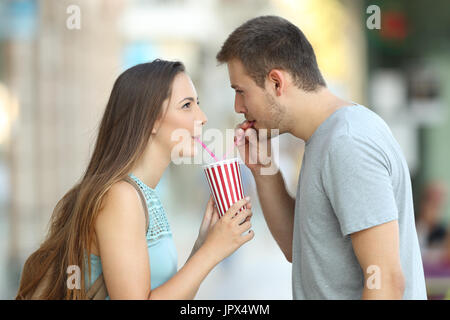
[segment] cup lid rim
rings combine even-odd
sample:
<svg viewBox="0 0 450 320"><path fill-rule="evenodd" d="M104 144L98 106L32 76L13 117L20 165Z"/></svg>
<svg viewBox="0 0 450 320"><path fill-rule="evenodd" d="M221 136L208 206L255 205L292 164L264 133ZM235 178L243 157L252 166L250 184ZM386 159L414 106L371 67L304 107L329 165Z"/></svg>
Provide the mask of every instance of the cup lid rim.
<svg viewBox="0 0 450 320"><path fill-rule="evenodd" d="M215 162L208 164L203 165L203 167L204 169L217 166L218 164L234 162L240 162L240 158L236 157L234 158L224 159L217 162Z"/></svg>

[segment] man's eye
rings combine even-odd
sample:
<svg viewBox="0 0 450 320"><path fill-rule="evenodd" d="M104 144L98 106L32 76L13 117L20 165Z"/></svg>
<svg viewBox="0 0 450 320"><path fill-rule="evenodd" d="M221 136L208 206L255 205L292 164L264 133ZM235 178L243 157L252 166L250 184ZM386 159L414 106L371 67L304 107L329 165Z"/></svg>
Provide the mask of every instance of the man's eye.
<svg viewBox="0 0 450 320"><path fill-rule="evenodd" d="M182 109L190 108L190 104L192 103L189 102L185 104L182 106Z"/></svg>
<svg viewBox="0 0 450 320"><path fill-rule="evenodd" d="M243 95L244 92L241 90L236 90L236 94L237 93L241 95Z"/></svg>

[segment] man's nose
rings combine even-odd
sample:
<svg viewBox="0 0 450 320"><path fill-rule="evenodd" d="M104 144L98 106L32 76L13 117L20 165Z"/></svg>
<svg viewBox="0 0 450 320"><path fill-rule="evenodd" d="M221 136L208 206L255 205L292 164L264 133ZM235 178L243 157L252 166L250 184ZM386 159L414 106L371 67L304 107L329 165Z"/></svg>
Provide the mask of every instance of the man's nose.
<svg viewBox="0 0 450 320"><path fill-rule="evenodd" d="M238 113L244 113L246 112L246 108L244 104L243 98L238 94L236 94L235 97L235 106L234 104L235 112Z"/></svg>

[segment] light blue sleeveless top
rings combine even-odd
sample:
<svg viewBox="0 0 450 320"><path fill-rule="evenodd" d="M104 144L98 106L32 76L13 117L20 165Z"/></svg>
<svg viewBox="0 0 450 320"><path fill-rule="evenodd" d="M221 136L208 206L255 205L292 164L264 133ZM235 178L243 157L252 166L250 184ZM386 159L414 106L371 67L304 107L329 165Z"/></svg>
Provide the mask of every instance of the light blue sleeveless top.
<svg viewBox="0 0 450 320"><path fill-rule="evenodd" d="M146 236L150 263L151 285L152 290L163 284L173 276L177 271L177 254L173 239L172 234L165 211L155 190L146 185L138 178L131 173L129 176L136 182L143 192L147 205L149 217L149 225ZM102 267L100 257L90 254L91 266L91 283L87 285L89 281L87 263L86 264L85 281L87 289L92 285L102 272Z"/></svg>

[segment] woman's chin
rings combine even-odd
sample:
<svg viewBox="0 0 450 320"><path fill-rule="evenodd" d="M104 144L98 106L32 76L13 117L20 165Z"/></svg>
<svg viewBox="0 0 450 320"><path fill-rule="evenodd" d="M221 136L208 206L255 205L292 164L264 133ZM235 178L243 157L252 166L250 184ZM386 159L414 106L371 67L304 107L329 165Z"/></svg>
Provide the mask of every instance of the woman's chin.
<svg viewBox="0 0 450 320"><path fill-rule="evenodd" d="M199 153L199 151L196 146L192 145L192 146L184 148L181 153L180 156L182 158L195 158Z"/></svg>
<svg viewBox="0 0 450 320"><path fill-rule="evenodd" d="M199 145L193 140L192 139L191 149L190 147L189 154L188 153L187 157L194 158L198 155L200 150L199 149Z"/></svg>
<svg viewBox="0 0 450 320"><path fill-rule="evenodd" d="M187 153L183 153L182 157L185 158L195 158L195 157L197 154L197 152L195 151Z"/></svg>

